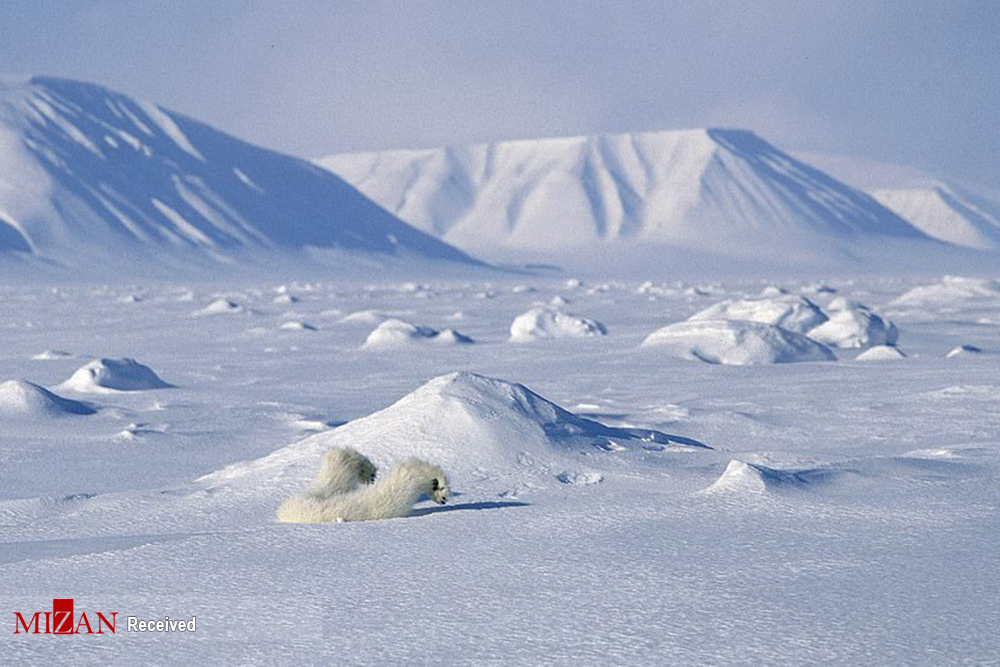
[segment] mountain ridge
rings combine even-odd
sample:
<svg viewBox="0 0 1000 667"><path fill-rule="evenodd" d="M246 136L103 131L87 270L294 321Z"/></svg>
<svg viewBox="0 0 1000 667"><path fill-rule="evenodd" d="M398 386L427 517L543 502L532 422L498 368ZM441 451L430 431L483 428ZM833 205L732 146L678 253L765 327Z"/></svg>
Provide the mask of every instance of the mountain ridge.
<svg viewBox="0 0 1000 667"><path fill-rule="evenodd" d="M805 153L799 158L817 165L837 178L869 193L884 206L893 210L923 232L944 242L973 250L994 251L1000 250L1000 190L985 183L952 178L944 174L931 172L917 166L825 153Z"/></svg>
<svg viewBox="0 0 1000 667"><path fill-rule="evenodd" d="M872 190L872 195L881 203L909 221L916 227L930 236L955 245L980 250L1000 250L1000 194L979 192L953 183L939 181L922 187L879 188Z"/></svg>
<svg viewBox="0 0 1000 667"><path fill-rule="evenodd" d="M788 155L749 131L708 127L704 129L509 141L431 149L338 154L317 160L406 221L464 249L476 251L499 247L529 249L552 241L572 247L635 240L699 249L744 248L747 242L764 243L801 238L849 240L851 236L929 240L927 236L867 195Z"/></svg>
<svg viewBox="0 0 1000 667"><path fill-rule="evenodd" d="M84 270L97 265L135 269L151 263L212 269L276 261L303 262L331 252L339 263L351 264L354 260L391 265L400 261L426 261L471 266L482 264L462 252L401 222L342 180L307 161L251 145L189 117L94 84L48 77L33 77L25 83L0 82L0 251L45 263Z"/></svg>

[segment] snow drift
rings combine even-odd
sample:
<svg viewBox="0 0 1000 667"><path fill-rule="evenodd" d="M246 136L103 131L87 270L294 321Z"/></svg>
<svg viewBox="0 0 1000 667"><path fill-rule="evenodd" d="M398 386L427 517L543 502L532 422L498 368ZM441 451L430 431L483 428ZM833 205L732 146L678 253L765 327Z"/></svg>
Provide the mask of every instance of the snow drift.
<svg viewBox="0 0 1000 667"><path fill-rule="evenodd" d="M36 384L23 380L10 380L0 384L0 418L13 418L26 419L51 417L65 415L86 415L93 414L97 411L88 404L64 398Z"/></svg>
<svg viewBox="0 0 1000 667"><path fill-rule="evenodd" d="M907 358L907 355L897 348L893 346L883 345L879 345L870 348L856 357L855 361L889 361Z"/></svg>
<svg viewBox="0 0 1000 667"><path fill-rule="evenodd" d="M894 345L898 339L898 329L892 322L884 319L864 306L860 304L840 310L827 311L830 319L808 332L809 337L816 341L832 347L843 348L863 348L875 346Z"/></svg>
<svg viewBox="0 0 1000 667"><path fill-rule="evenodd" d="M149 367L131 358L115 359L99 358L89 362L77 370L70 378L60 385L61 388L82 392L104 393L118 391L135 391L170 388L175 386L164 381Z"/></svg>
<svg viewBox="0 0 1000 667"><path fill-rule="evenodd" d="M417 325L394 318L383 322L370 333L362 347L366 349L379 349L399 347L425 342L441 345L449 345L470 344L474 342L471 338L451 329L447 329L440 331L424 326Z"/></svg>
<svg viewBox="0 0 1000 667"><path fill-rule="evenodd" d="M378 311L370 309L351 313L341 318L340 322L344 324L378 324L388 319L392 319L392 315Z"/></svg>
<svg viewBox="0 0 1000 667"><path fill-rule="evenodd" d="M510 341L520 343L528 342L545 339L578 338L602 336L608 333L606 327L601 323L591 319L563 312L554 307L535 307L515 318L510 327Z"/></svg>
<svg viewBox="0 0 1000 667"><path fill-rule="evenodd" d="M59 350L46 350L42 352L34 355L30 359L37 361L51 361L63 359L72 356L71 353Z"/></svg>
<svg viewBox="0 0 1000 667"><path fill-rule="evenodd" d="M310 332L314 332L318 330L318 327L309 323L301 321L294 320L282 323L279 327L280 330L285 331Z"/></svg>
<svg viewBox="0 0 1000 667"><path fill-rule="evenodd" d="M939 282L910 289L890 303L896 307L921 307L925 306L938 307L961 306L971 302L987 302L1000 301L1000 280L955 276L945 276Z"/></svg>
<svg viewBox="0 0 1000 667"><path fill-rule="evenodd" d="M253 146L187 117L94 85L61 79L36 77L25 83L0 83L0 259L25 256L85 271L203 266L215 269L252 260L272 263L281 257L298 262L334 250L340 261L354 267L384 264L409 259L472 265L478 263L458 250L399 221L337 177L305 161Z"/></svg>
<svg viewBox="0 0 1000 667"><path fill-rule="evenodd" d="M894 345L898 337L898 330L894 324L874 313L866 306L842 297L835 298L823 309L809 299L799 296L780 294L775 291L771 295L752 299L725 300L695 314L687 319L692 322L721 320L757 322L772 325L793 333L803 334L824 345L841 348L860 348L878 345Z"/></svg>
<svg viewBox="0 0 1000 667"><path fill-rule="evenodd" d="M494 479L499 481L520 474L553 478L581 464L580 453L614 456L622 450L649 448L707 449L704 445L693 440L652 430L610 427L575 415L520 385L463 371L437 377L385 409L330 431L317 434L259 459L230 466L201 480L207 484L235 486L249 490L261 488L286 492L299 490L314 474L326 449L352 446L384 468L394 462L413 456L441 465L448 475L461 481ZM599 465L602 457L591 456L584 460L590 465Z"/></svg>
<svg viewBox="0 0 1000 667"><path fill-rule="evenodd" d="M240 304L228 299L221 298L214 300L202 308L197 310L192 313L192 317L201 317L228 314L240 314L248 311Z"/></svg>
<svg viewBox="0 0 1000 667"><path fill-rule="evenodd" d="M743 494L763 494L774 491L800 488L810 483L818 471L791 472L779 470L765 466L733 459L728 464L721 476L710 486L702 491L708 494L728 493Z"/></svg>
<svg viewBox="0 0 1000 667"><path fill-rule="evenodd" d="M689 317L689 321L714 320L740 320L758 322L773 325L795 333L805 334L829 319L816 304L807 298L791 295L782 295L763 298L722 301Z"/></svg>
<svg viewBox="0 0 1000 667"><path fill-rule="evenodd" d="M770 324L737 320L696 320L679 322L662 328L647 336L641 346L647 348L654 348L682 358L724 365L760 365L807 361L829 361L835 359L834 355L823 345L807 337Z"/></svg>

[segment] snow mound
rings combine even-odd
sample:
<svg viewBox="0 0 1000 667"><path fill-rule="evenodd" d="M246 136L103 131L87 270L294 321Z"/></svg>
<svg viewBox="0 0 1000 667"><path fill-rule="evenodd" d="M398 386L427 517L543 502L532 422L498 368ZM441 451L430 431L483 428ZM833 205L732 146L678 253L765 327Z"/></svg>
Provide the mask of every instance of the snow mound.
<svg viewBox="0 0 1000 667"><path fill-rule="evenodd" d="M510 341L519 343L545 339L576 338L602 336L607 333L606 327L601 323L591 319L563 312L553 308L535 307L515 318L510 327Z"/></svg>
<svg viewBox="0 0 1000 667"><path fill-rule="evenodd" d="M47 350L32 356L31 359L38 361L44 361L57 360L72 356L72 354L68 352L57 350Z"/></svg>
<svg viewBox="0 0 1000 667"><path fill-rule="evenodd" d="M434 342L446 345L465 344L469 344L475 342L472 338L464 335L453 329L444 329L434 338Z"/></svg>
<svg viewBox="0 0 1000 667"><path fill-rule="evenodd" d="M192 313L192 317L198 317L219 315L228 314L237 314L246 312L244 307L240 304L228 299L221 298L213 301L204 307Z"/></svg>
<svg viewBox="0 0 1000 667"><path fill-rule="evenodd" d="M839 348L863 348L884 345L894 345L898 338L898 330L892 322L884 319L861 305L836 311L830 313L829 320L808 332L809 337L822 344Z"/></svg>
<svg viewBox="0 0 1000 667"><path fill-rule="evenodd" d="M681 322L666 326L650 334L642 343L642 347L654 347L683 358L725 365L759 365L807 361L830 361L836 359L829 349L805 336L769 324L735 320L700 320Z"/></svg>
<svg viewBox="0 0 1000 667"><path fill-rule="evenodd" d="M518 384L466 372L438 376L385 409L332 430L316 434L262 458L230 466L204 478L205 483L235 485L252 493L267 487L296 491L313 476L323 453L333 447L352 446L373 459L381 468L411 455L439 464L461 484L474 480L480 489L491 480L500 485L495 490L506 490L512 475L526 474L534 478L552 479L552 475L565 474L567 483L596 483L595 470L603 455L613 459L627 449L640 450L650 447L692 450L709 448L693 440L652 430L610 427L573 414ZM568 472L579 466L581 453L589 454L585 474Z"/></svg>
<svg viewBox="0 0 1000 667"><path fill-rule="evenodd" d="M779 288L769 287L764 292L764 298L722 301L687 318L691 321L716 320L739 320L757 322L774 325L795 333L803 334L825 322L829 319L816 304L805 297L782 294Z"/></svg>
<svg viewBox="0 0 1000 667"><path fill-rule="evenodd" d="M38 418L65 415L86 415L93 414L97 411L85 403L63 398L36 384L23 380L10 380L0 384L0 418Z"/></svg>
<svg viewBox="0 0 1000 667"><path fill-rule="evenodd" d="M61 388L82 392L104 393L118 391L136 391L169 388L174 386L164 381L149 367L131 358L116 359L100 358L91 361L77 370L70 378L60 385Z"/></svg>
<svg viewBox="0 0 1000 667"><path fill-rule="evenodd" d="M856 361L885 361L902 359L907 358L907 355L897 348L893 346L879 345L870 348L856 357Z"/></svg>
<svg viewBox="0 0 1000 667"><path fill-rule="evenodd" d="M990 299L1000 299L1000 280L995 280L954 276L946 276L937 283L913 288L891 302L892 306L943 306L958 305L963 302Z"/></svg>
<svg viewBox="0 0 1000 667"><path fill-rule="evenodd" d="M317 327L308 323L300 321L287 321L280 325L279 329L286 331L318 331Z"/></svg>
<svg viewBox="0 0 1000 667"><path fill-rule="evenodd" d="M783 471L757 464L747 463L733 458L729 463L720 477L710 486L702 491L705 493L741 493L762 494L781 489L801 488L811 482L810 473L796 473Z"/></svg>
<svg viewBox="0 0 1000 667"><path fill-rule="evenodd" d="M946 354L946 358L952 358L962 356L976 355L982 353L982 349L976 346L967 344L963 344L955 347Z"/></svg>
<svg viewBox="0 0 1000 667"><path fill-rule="evenodd" d="M362 347L366 349L398 347L415 343L428 342L445 345L470 344L474 342L471 338L451 329L440 331L424 326L416 325L397 319L390 319L383 322L370 333Z"/></svg>
<svg viewBox="0 0 1000 667"><path fill-rule="evenodd" d="M604 478L600 473L592 472L583 472L577 473L563 472L556 476L559 481L564 484L579 486L587 486L601 483Z"/></svg>

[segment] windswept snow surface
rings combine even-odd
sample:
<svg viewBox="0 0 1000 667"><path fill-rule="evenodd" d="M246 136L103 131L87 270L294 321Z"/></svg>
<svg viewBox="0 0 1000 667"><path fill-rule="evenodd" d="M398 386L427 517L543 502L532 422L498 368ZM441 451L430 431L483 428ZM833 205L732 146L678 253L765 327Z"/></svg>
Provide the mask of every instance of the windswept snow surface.
<svg viewBox="0 0 1000 667"><path fill-rule="evenodd" d="M0 638L2 664L601 665L892 665L991 664L1000 662L997 614L1000 484L1000 324L989 284L961 279L836 279L823 274L799 281L566 280L518 276L507 280L303 281L80 286L0 287L0 378L26 379L0 388L0 405L46 404L46 390L96 409L88 415L0 417L0 594L9 625ZM716 304L806 295L824 311L868 306L892 314L909 358L892 363L855 362L856 350L832 349L841 362L735 366L692 362L640 344L653 331L688 318ZM284 525L273 514L285 496L306 488L326 447L350 445L370 455L382 472L409 454L443 464L455 495L446 506L420 501L409 518L356 524ZM607 324L606 336L513 344L508 331L514 317L563 294L575 311ZM176 388L84 394L56 387L89 359L139 359ZM47 612L56 598L73 597L78 613L117 612L117 633L88 637L13 635L13 612ZM457 315L472 346L423 344L387 354L360 349L373 328L391 316L442 331ZM129 633L126 618L197 618L197 633ZM238 303L254 315L191 318L192 311L221 298ZM918 305L890 306L899 296L935 284ZM193 148L210 160L209 150L179 121ZM309 333L281 329L289 321L316 324ZM982 350L946 359L961 344ZM35 361L43 349L73 352Z"/></svg>
<svg viewBox="0 0 1000 667"><path fill-rule="evenodd" d="M896 240L920 241L929 238L871 197L786 154L749 131L715 128L614 135L513 141L425 150L405 150L333 155L318 161L404 220L459 247L488 256L513 250L570 258L590 248L597 261L608 261L607 251L613 249L634 260L652 246L660 248L660 269L665 246L746 258L777 257L787 264L792 255L843 263L849 248Z"/></svg>
<svg viewBox="0 0 1000 667"><path fill-rule="evenodd" d="M0 83L0 269L25 258L34 272L61 267L75 275L104 276L170 274L180 271L208 275L218 272L293 264L298 269L317 261L347 276L405 263L477 266L469 256L399 221L339 178L307 162L250 145L185 116L91 84L37 76L24 83Z"/></svg>

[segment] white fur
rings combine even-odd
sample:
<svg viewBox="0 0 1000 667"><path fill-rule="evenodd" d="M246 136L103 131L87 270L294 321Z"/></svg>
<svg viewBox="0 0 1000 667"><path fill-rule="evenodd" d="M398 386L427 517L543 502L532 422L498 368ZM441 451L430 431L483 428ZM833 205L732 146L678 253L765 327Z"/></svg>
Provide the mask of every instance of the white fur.
<svg viewBox="0 0 1000 667"><path fill-rule="evenodd" d="M377 473L377 468L368 458L352 448L334 448L324 454L319 471L307 490L303 493L290 498L281 505L277 511L278 518L284 521L286 516L295 516L301 512L301 507L307 507L331 497L353 491L361 485L367 485L373 482Z"/></svg>
<svg viewBox="0 0 1000 667"><path fill-rule="evenodd" d="M342 521L366 521L409 516L414 505L424 493L439 504L445 504L450 494L445 476L441 468L415 458L405 460L377 480L374 484L361 486L345 494L320 496L309 492L291 497L278 508L277 517L281 522L316 523Z"/></svg>
<svg viewBox="0 0 1000 667"><path fill-rule="evenodd" d="M375 480L377 468L368 458L353 448L339 448L329 450L324 454L320 469L306 494L321 496L326 496L350 492L362 484L371 484Z"/></svg>

